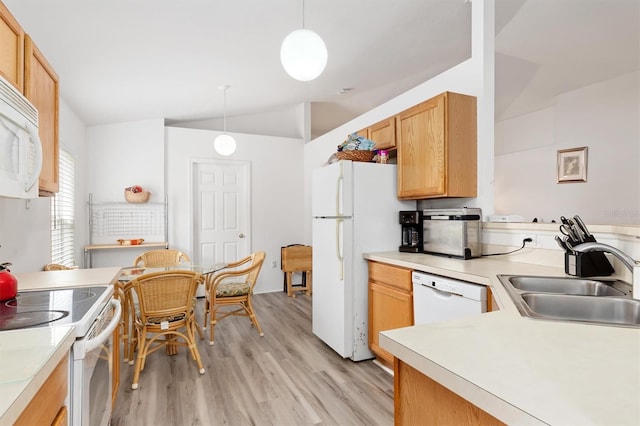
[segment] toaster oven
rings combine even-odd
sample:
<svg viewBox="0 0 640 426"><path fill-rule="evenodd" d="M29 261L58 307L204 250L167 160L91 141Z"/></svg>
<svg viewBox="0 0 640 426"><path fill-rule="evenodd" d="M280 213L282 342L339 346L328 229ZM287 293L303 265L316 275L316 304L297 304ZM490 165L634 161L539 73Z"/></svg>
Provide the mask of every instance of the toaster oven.
<svg viewBox="0 0 640 426"><path fill-rule="evenodd" d="M423 249L424 253L467 259L481 256L481 223L482 213L480 208L455 208L451 209L423 209Z"/></svg>

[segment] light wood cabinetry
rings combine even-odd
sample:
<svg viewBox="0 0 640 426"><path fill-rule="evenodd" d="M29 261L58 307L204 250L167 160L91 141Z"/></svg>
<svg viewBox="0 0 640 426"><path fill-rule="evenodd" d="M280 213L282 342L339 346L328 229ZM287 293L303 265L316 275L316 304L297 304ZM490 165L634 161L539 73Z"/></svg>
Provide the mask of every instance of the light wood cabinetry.
<svg viewBox="0 0 640 426"><path fill-rule="evenodd" d="M69 358L67 354L60 362L41 387L14 424L14 426L18 426L66 424L66 420L67 412L65 404L65 400L68 392L68 379L67 377Z"/></svg>
<svg viewBox="0 0 640 426"><path fill-rule="evenodd" d="M30 37L25 35L25 87L24 94L36 108L39 114L39 133L42 145L43 157L43 164L40 176L40 195L51 196L58 192L59 184L59 81L56 73Z"/></svg>
<svg viewBox="0 0 640 426"><path fill-rule="evenodd" d="M13 85L22 93L24 88L24 76L23 72L24 66L24 31L3 3L0 2L0 74Z"/></svg>
<svg viewBox="0 0 640 426"><path fill-rule="evenodd" d="M421 199L451 197L475 197L477 193L477 144L476 97L446 92L417 105L397 115L396 129L398 175L398 199Z"/></svg>
<svg viewBox="0 0 640 426"><path fill-rule="evenodd" d="M368 139L374 141L376 149L381 149L385 150L394 149L396 146L396 117L394 116L381 121L373 125L368 128Z"/></svg>
<svg viewBox="0 0 640 426"><path fill-rule="evenodd" d="M393 365L393 356L379 346L379 332L413 325L413 302L412 293L411 270L395 266L370 261L368 265L369 275L369 289L368 293L369 313L369 347L381 362L391 369Z"/></svg>
<svg viewBox="0 0 640 426"><path fill-rule="evenodd" d="M394 424L399 426L420 424L431 425L503 425L499 420L438 383L402 361L396 358L394 362Z"/></svg>

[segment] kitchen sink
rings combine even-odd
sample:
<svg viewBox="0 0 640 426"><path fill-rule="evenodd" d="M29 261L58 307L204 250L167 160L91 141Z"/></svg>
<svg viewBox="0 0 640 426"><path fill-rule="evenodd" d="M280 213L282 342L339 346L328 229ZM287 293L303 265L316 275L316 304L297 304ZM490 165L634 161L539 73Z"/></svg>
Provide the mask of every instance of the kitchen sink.
<svg viewBox="0 0 640 426"><path fill-rule="evenodd" d="M620 287L626 283L613 280L601 281L589 279L585 279L561 277L512 276L508 278L509 283L518 290L548 293L557 293L575 295L602 296L626 296L626 293ZM614 287L617 284L618 288Z"/></svg>
<svg viewBox="0 0 640 426"><path fill-rule="evenodd" d="M640 328L640 300L636 300L631 297L632 285L623 281L612 279L591 279L567 277L498 275L500 281L523 317L535 319L558 321L573 321L583 323Z"/></svg>
<svg viewBox="0 0 640 426"><path fill-rule="evenodd" d="M528 307L534 314L549 318L551 317L559 319L635 326L640 327L640 300L614 297L609 298L577 296L573 295L541 294L529 293L521 296Z"/></svg>

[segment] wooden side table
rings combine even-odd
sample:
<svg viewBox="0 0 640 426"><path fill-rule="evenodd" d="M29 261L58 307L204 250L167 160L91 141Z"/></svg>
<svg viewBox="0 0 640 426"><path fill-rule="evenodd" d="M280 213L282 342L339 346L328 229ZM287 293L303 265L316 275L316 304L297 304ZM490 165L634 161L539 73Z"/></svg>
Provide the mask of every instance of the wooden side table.
<svg viewBox="0 0 640 426"><path fill-rule="evenodd" d="M303 291L310 296L312 292L312 247L301 245L292 245L285 247L281 247L281 268L284 273L286 291L289 297L296 297L294 292ZM294 272L301 272L303 275L302 284L297 285L293 284L292 276Z"/></svg>

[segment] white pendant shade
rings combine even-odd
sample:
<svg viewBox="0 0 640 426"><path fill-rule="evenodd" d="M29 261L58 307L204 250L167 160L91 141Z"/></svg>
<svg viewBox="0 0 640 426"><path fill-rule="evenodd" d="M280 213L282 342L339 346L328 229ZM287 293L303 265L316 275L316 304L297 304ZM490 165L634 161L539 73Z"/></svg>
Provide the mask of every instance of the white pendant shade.
<svg viewBox="0 0 640 426"><path fill-rule="evenodd" d="M282 64L286 72L295 79L301 81L309 81L315 79L322 73L326 66L328 57L326 45L320 36L312 31L304 29L300 29L292 32L285 38L281 46L281 50L280 55Z"/></svg>
<svg viewBox="0 0 640 426"><path fill-rule="evenodd" d="M214 148L217 153L224 156L228 156L234 153L236 149L236 143L235 139L231 136L227 134L223 134L216 137L214 141Z"/></svg>

